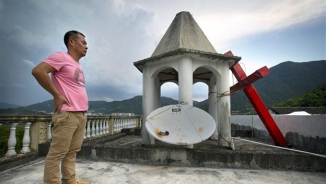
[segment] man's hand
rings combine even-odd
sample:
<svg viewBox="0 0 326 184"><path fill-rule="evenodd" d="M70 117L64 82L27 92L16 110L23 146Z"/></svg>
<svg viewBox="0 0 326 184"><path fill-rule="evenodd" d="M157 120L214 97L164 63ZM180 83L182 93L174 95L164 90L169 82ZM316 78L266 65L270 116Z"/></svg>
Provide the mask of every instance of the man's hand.
<svg viewBox="0 0 326 184"><path fill-rule="evenodd" d="M55 112L59 113L61 112L61 108L63 104L68 104L66 105L70 106L69 102L67 100L64 96L60 95L59 96L55 96L54 99L54 112L57 113Z"/></svg>

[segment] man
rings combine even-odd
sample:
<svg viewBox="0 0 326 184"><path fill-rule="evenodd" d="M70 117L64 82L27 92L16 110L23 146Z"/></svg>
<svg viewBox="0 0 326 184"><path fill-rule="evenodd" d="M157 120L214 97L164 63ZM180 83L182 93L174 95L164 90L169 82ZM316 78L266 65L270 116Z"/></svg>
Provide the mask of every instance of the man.
<svg viewBox="0 0 326 184"><path fill-rule="evenodd" d="M53 122L54 126L52 132L52 140L50 148L45 160L44 175L44 184L56 184L60 183L60 162L61 164L62 184L89 184L89 182L78 181L76 177L75 166L77 152L80 151L83 140L87 118L86 113L88 109L88 97L85 88L85 81L82 68L79 62L80 59L85 56L88 49L84 34L73 30L66 33L64 37L64 42L67 48L67 53L61 52L54 53L38 65L32 70L32 74L41 86L53 96L54 104ZM48 74L52 73L51 80Z"/></svg>

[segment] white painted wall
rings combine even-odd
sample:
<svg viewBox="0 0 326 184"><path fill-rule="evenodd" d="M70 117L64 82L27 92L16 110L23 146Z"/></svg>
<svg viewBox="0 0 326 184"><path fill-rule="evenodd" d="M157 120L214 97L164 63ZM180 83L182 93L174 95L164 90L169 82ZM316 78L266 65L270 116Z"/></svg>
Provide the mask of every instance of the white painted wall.
<svg viewBox="0 0 326 184"><path fill-rule="evenodd" d="M317 136L320 138L326 138L326 115L311 115L307 116L297 115L272 115L273 118L280 130L284 136L289 132L295 132L303 136L316 138ZM234 124L248 126L255 128L259 130L263 130L267 131L264 125L260 119L258 115L231 115L231 123Z"/></svg>

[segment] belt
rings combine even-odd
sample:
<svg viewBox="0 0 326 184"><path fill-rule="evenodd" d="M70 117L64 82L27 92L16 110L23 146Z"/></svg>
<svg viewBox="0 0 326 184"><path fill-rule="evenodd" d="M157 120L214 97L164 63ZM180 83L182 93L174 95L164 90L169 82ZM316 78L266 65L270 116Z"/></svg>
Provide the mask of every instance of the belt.
<svg viewBox="0 0 326 184"><path fill-rule="evenodd" d="M87 113L87 111L69 111L67 112L74 113Z"/></svg>

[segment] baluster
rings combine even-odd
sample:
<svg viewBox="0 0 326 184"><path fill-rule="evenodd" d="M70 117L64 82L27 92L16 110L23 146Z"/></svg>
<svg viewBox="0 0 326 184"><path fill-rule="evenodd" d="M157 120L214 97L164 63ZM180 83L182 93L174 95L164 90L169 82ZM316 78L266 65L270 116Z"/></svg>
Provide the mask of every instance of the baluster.
<svg viewBox="0 0 326 184"><path fill-rule="evenodd" d="M102 119L98 121L100 121L100 135L103 135L103 120Z"/></svg>
<svg viewBox="0 0 326 184"><path fill-rule="evenodd" d="M121 127L121 119L119 117L118 122L118 127L117 132L119 132Z"/></svg>
<svg viewBox="0 0 326 184"><path fill-rule="evenodd" d="M115 133L117 129L117 119L114 119L114 131L113 132Z"/></svg>
<svg viewBox="0 0 326 184"><path fill-rule="evenodd" d="M26 124L25 122L24 130L24 134L22 142L23 146L21 152L23 154L30 152L30 147L29 149L30 141L30 128L31 122L27 122Z"/></svg>
<svg viewBox="0 0 326 184"><path fill-rule="evenodd" d="M115 119L113 117L112 120L113 118L112 123L112 127L113 131L112 131L114 135L115 129Z"/></svg>
<svg viewBox="0 0 326 184"><path fill-rule="evenodd" d="M119 132L121 128L121 119L119 117L118 122L118 127L117 131Z"/></svg>
<svg viewBox="0 0 326 184"><path fill-rule="evenodd" d="M109 119L106 119L106 132L108 135L109 131Z"/></svg>
<svg viewBox="0 0 326 184"><path fill-rule="evenodd" d="M120 119L119 126L119 130L118 130L120 133L123 126L123 119Z"/></svg>
<svg viewBox="0 0 326 184"><path fill-rule="evenodd" d="M112 134L111 133L110 127L113 128L113 125L110 126L110 125L112 122L112 120L108 119L107 118L108 128L108 134Z"/></svg>
<svg viewBox="0 0 326 184"><path fill-rule="evenodd" d="M18 123L11 123L10 134L8 141L8 150L6 154L5 155L6 157L10 157L16 155L17 155L16 150L15 152L16 140L16 125L17 127Z"/></svg>
<svg viewBox="0 0 326 184"><path fill-rule="evenodd" d="M120 129L126 128L126 119L124 117L122 120L122 128Z"/></svg>
<svg viewBox="0 0 326 184"><path fill-rule="evenodd" d="M91 133L92 131L91 137L95 137L96 135L96 127L95 126L96 120L92 120L92 128Z"/></svg>
<svg viewBox="0 0 326 184"><path fill-rule="evenodd" d="M109 135L110 131L110 123L109 119L106 120L107 124L107 132Z"/></svg>
<svg viewBox="0 0 326 184"><path fill-rule="evenodd" d="M120 133L123 126L123 119L120 119L119 128L118 132L119 131Z"/></svg>
<svg viewBox="0 0 326 184"><path fill-rule="evenodd" d="M104 124L103 129L103 134L106 134L107 133L106 120L105 118L103 121L103 126Z"/></svg>
<svg viewBox="0 0 326 184"><path fill-rule="evenodd" d="M51 129L52 122L48 122L47 133L47 141L51 140L52 136L52 130L51 132L52 128Z"/></svg>
<svg viewBox="0 0 326 184"><path fill-rule="evenodd" d="M99 120L96 120L96 136L99 136Z"/></svg>
<svg viewBox="0 0 326 184"><path fill-rule="evenodd" d="M90 138L91 137L90 135L91 131L90 133L91 130L90 125L91 120L88 120L87 123L86 136L86 138Z"/></svg>

